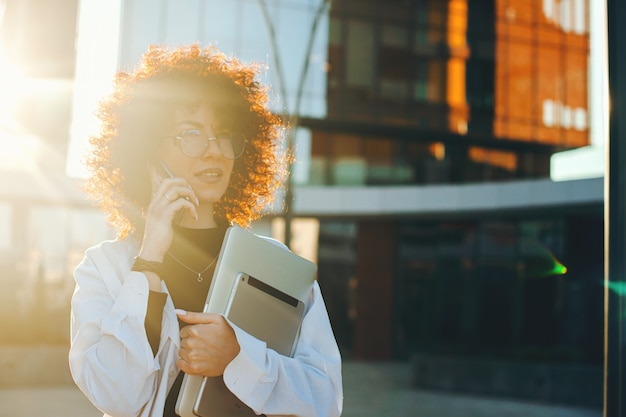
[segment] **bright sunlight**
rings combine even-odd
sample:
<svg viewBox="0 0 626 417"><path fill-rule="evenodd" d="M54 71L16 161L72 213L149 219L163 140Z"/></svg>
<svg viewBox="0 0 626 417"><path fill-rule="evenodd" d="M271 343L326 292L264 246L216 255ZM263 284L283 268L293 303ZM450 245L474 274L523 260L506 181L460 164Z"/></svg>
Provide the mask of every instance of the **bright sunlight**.
<svg viewBox="0 0 626 417"><path fill-rule="evenodd" d="M22 96L33 88L33 82L22 75L20 69L7 60L4 51L0 47L0 170L12 170L31 171L35 168L40 146L39 142L36 138L29 134L15 121L14 116L17 104Z"/></svg>
<svg viewBox="0 0 626 417"><path fill-rule="evenodd" d="M88 147L88 137L97 130L98 121L94 114L99 100L110 91L112 79L117 69L119 49L121 9L121 0L98 1L90 0L79 0L79 9L76 66L72 117L70 129L70 140L66 170L68 175L72 177L81 177L85 175L84 168L81 163Z"/></svg>

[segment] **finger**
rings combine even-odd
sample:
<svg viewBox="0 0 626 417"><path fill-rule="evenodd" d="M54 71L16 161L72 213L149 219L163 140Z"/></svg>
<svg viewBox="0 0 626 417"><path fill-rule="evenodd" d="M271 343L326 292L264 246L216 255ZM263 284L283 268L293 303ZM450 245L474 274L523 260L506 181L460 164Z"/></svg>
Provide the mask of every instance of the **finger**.
<svg viewBox="0 0 626 417"><path fill-rule="evenodd" d="M189 365L184 359L180 358L176 360L176 365L178 368L180 370L187 374L189 374L190 369Z"/></svg>
<svg viewBox="0 0 626 417"><path fill-rule="evenodd" d="M199 205L199 201L195 193L191 187L186 181L182 180L183 181L169 181L164 187L162 194L163 198L168 201L172 202L178 199L184 199L191 202L196 205Z"/></svg>
<svg viewBox="0 0 626 417"><path fill-rule="evenodd" d="M195 366L191 364L183 359L177 359L176 364L179 370L180 370L186 374L191 375L201 375L202 373L200 369L199 369L197 365ZM218 376L216 375L205 375L208 376Z"/></svg>
<svg viewBox="0 0 626 417"><path fill-rule="evenodd" d="M173 201L179 198L183 198L187 197L189 193L188 190L188 186L185 184L173 183L169 183L167 187L165 194L165 198L170 201Z"/></svg>
<svg viewBox="0 0 626 417"><path fill-rule="evenodd" d="M191 340L199 335L198 324L192 323L191 325L185 326L180 330L181 346L190 347ZM200 323L201 326L204 323Z"/></svg>
<svg viewBox="0 0 626 417"><path fill-rule="evenodd" d="M177 185L175 191L178 195L179 198L183 198L191 202L197 206L199 205L199 201L196 195L191 186L187 183L183 184L185 185Z"/></svg>
<svg viewBox="0 0 626 417"><path fill-rule="evenodd" d="M191 312L183 310L175 309L176 313L179 319L188 324L204 324L217 323L221 315L209 313Z"/></svg>
<svg viewBox="0 0 626 417"><path fill-rule="evenodd" d="M176 187L189 187L188 183L185 179L177 177L173 177L163 178L159 176L157 172L153 171L156 175L155 180L158 184L157 196L164 196L167 192L171 192L172 189Z"/></svg>
<svg viewBox="0 0 626 417"><path fill-rule="evenodd" d="M187 210L193 218L198 219L197 206L187 200L178 198L180 199L175 200L171 203L169 205L172 210L172 220L180 210Z"/></svg>

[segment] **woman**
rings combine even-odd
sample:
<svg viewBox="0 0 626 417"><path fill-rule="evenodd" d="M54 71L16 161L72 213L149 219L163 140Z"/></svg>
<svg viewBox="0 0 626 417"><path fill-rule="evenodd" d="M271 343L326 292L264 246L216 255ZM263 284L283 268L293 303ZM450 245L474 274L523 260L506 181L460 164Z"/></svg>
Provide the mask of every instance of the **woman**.
<svg viewBox="0 0 626 417"><path fill-rule="evenodd" d="M117 75L113 94L100 104L101 133L91 139L93 150L86 162L91 174L84 186L89 196L97 201L118 231L118 237L89 249L75 271L76 288L72 301L70 368L75 382L96 407L109 416L172 416L183 373L223 377L226 387L257 413L269 415L339 416L342 409L341 359L317 282L311 292L294 358L282 356L218 315L201 313L225 230L230 223L246 227L270 204L284 176L284 158L278 157L278 118L267 111L265 90L255 79L255 68L227 58L213 47L202 49L196 45L171 49L150 47L133 73Z"/></svg>

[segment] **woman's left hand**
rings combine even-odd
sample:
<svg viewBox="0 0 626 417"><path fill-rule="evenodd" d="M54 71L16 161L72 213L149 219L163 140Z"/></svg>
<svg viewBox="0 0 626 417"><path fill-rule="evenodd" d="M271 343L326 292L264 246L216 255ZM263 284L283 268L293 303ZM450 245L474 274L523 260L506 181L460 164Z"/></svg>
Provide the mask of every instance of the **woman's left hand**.
<svg viewBox="0 0 626 417"><path fill-rule="evenodd" d="M223 374L226 367L239 353L240 348L234 331L222 315L217 314L190 312L181 312L177 310L179 319L188 324L180 332L181 341L179 353L179 358L176 363L180 370L190 375L219 376Z"/></svg>

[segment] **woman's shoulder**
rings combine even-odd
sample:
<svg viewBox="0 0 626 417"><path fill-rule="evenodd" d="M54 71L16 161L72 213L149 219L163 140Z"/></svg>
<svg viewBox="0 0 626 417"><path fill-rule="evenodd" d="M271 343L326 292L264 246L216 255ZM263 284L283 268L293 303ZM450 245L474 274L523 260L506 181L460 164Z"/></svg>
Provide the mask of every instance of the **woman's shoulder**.
<svg viewBox="0 0 626 417"><path fill-rule="evenodd" d="M139 243L134 237L127 237L122 239L111 239L102 241L95 245L88 248L85 252L85 257L93 259L103 258L131 257L135 256L136 252L138 251Z"/></svg>

